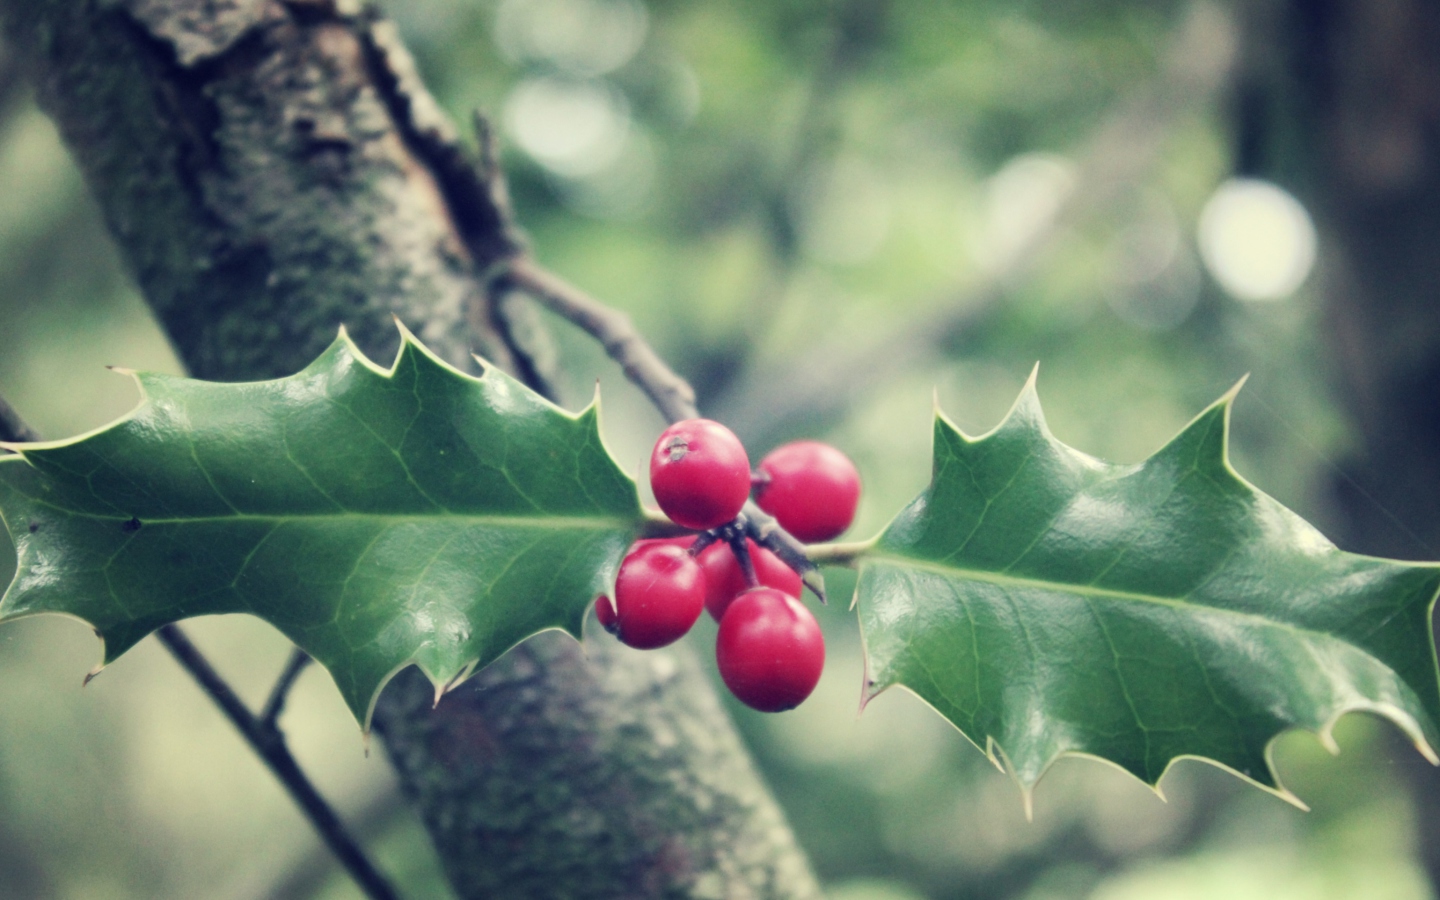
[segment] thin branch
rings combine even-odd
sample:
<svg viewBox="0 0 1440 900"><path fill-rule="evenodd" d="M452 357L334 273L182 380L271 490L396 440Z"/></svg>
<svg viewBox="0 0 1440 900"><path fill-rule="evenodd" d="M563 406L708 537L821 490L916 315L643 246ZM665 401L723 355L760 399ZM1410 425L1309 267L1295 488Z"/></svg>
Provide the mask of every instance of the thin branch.
<svg viewBox="0 0 1440 900"><path fill-rule="evenodd" d="M178 626L172 624L161 627L156 633L159 640L200 685L282 783L325 842L367 897L373 900L398 900L398 895L349 834L334 811L307 778L289 751L282 732L253 715L224 680Z"/></svg>
<svg viewBox="0 0 1440 900"><path fill-rule="evenodd" d="M330 340L337 317L347 321L361 346L378 349L395 338L389 314L396 311L446 359L465 365L468 350L505 345L476 337L489 318L458 315L485 294L476 285L518 251L499 234L474 181L458 173L429 112L437 110L396 40L359 32L370 20L344 18L334 2L218 4L195 0L127 5L119 30L109 4L40 0L0 0L0 24L36 67L39 90L112 220L144 223L116 234L143 291L193 375L233 382L296 371ZM774 896L819 897L819 885L687 647L676 650L677 671L663 673L604 647L586 657L568 643L540 639L475 680L485 685L433 710L433 688L418 670L401 673L379 699L375 715L412 802L420 809L458 896L526 893L574 896L619 895L644 876L663 892L702 878L737 884L766 883ZM658 811L687 838L701 871L658 872L644 852L646 816ZM523 773L489 765L472 778L455 770L456 754L475 751L465 722L484 717L496 747L523 746L528 752ZM606 812L600 835L562 834L556 841L492 841L477 823L488 810L509 814L512 834L555 834L554 822L594 808ZM677 791L673 779L655 779L648 750L654 721L690 722L665 765L687 784L698 770L722 775ZM277 765L242 704L221 705L272 768ZM224 683L191 657L168 629L161 637L208 690ZM570 749L596 733L604 737L602 778ZM278 334L230 327L275 311L284 313ZM533 712L506 725L488 713L510 713L506 698L522 700ZM216 218L201 201L216 194L228 197L234 214ZM456 233L474 251L467 266L451 239ZM237 37L220 23L238 21L249 30ZM240 135L217 149L208 134ZM210 55L195 66L189 58L195 44ZM382 197L387 215L365 214ZM641 852L610 854L606 842ZM326 248L326 264L315 264L315 247ZM198 141L204 160L183 152ZM105 117L118 104L133 114Z"/></svg>
<svg viewBox="0 0 1440 900"><path fill-rule="evenodd" d="M255 896L264 900L309 900L322 894L321 889L333 872L334 864L328 849L317 845L307 851L284 872L277 874L268 889L256 891ZM399 790L390 789L370 799L365 805L350 816L350 831L367 842L380 840L406 810L404 796Z"/></svg>
<svg viewBox="0 0 1440 900"><path fill-rule="evenodd" d="M295 647L274 686L258 718L263 727L278 732L278 720L283 710L289 692L300 675L312 660L309 654L300 648Z"/></svg>
<svg viewBox="0 0 1440 900"><path fill-rule="evenodd" d="M1095 133L1084 154L1082 188L1052 221L1029 236L1025 252L1016 255L1012 276L1033 265L1058 233L1060 225L1095 207L1152 163L1169 125L1201 98L1213 96L1232 69L1234 54L1233 25L1223 12L1207 0L1196 0L1177 32L1161 83L1126 99ZM497 276L594 337L670 422L699 416L694 388L663 361L624 313L611 308L540 265L522 249ZM842 365L815 366L827 376L804 389L799 379L766 377L763 384L784 383L795 388L787 414L812 411L849 398L834 385L857 382L845 374L907 367L935 355L938 345L995 306L1004 295L1005 277L995 276L969 302L952 304L845 360ZM824 581L806 549L752 502L743 509L755 540L801 571L804 582L824 602ZM491 161L483 173L491 191L503 196L503 176L493 161L494 137L482 127L482 140ZM741 397L758 396L755 390L744 390ZM749 409L731 410L743 419ZM773 390L764 394L773 405Z"/></svg>
<svg viewBox="0 0 1440 900"><path fill-rule="evenodd" d="M596 338L610 357L620 364L626 376L644 391L661 413L671 422L698 417L695 392L688 382L673 371L640 335L626 314L606 306L580 289L538 265L529 256L521 255L511 260L504 275L517 288L532 296L544 306Z"/></svg>
<svg viewBox="0 0 1440 900"><path fill-rule="evenodd" d="M515 287L529 294L549 309L594 337L620 366L629 380L640 388L671 423L699 416L694 390L688 382L671 369L635 328L629 316L602 303L582 290L540 266L528 255L520 255L512 260L502 276ZM803 545L752 502L747 501L743 511L749 532L755 541L801 572L803 582L822 603L826 602L823 577L808 559Z"/></svg>

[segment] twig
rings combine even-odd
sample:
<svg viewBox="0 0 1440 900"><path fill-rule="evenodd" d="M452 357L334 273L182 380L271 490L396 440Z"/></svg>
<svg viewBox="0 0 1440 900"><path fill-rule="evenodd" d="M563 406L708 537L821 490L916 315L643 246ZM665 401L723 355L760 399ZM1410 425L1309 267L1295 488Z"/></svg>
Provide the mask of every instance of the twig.
<svg viewBox="0 0 1440 900"><path fill-rule="evenodd" d="M333 872L334 864L328 848L317 845L307 851L284 872L276 875L268 888L256 891L254 896L260 900L309 900L322 894L321 889ZM406 808L403 794L397 789L388 789L370 800L350 816L350 831L367 842L380 839Z"/></svg>
<svg viewBox="0 0 1440 900"><path fill-rule="evenodd" d="M671 369L640 334L626 314L605 305L580 289L540 266L530 256L522 255L513 259L503 275L513 286L528 293L549 309L594 337L621 367L628 379L642 389L661 413L671 422L698 417L694 391L690 384ZM802 580L822 603L826 602L823 577L809 560L802 545L752 502L747 501L743 511L751 537L802 573Z"/></svg>
<svg viewBox="0 0 1440 900"><path fill-rule="evenodd" d="M278 732L278 719L283 710L289 692L300 675L312 660L308 653L296 647L292 651L284 669L275 684L258 718L263 727Z"/></svg>
<svg viewBox="0 0 1440 900"><path fill-rule="evenodd" d="M282 783L325 842L367 897L373 900L398 900L398 896L387 880L374 866L346 830L336 814L307 778L291 754L279 729L262 721L251 712L178 626L172 624L161 627L156 633L159 640L200 685Z"/></svg>
<svg viewBox="0 0 1440 900"><path fill-rule="evenodd" d="M512 284L598 340L611 358L620 364L627 377L644 391L658 409L670 422L699 417L693 387L669 367L640 335L626 314L606 306L580 289L538 265L529 256L521 255L511 260L505 275Z"/></svg>
<svg viewBox="0 0 1440 900"><path fill-rule="evenodd" d="M827 375L808 389L793 390L787 414L815 410L847 399L834 385L858 382L842 376L868 370L871 383L877 370L904 367L934 356L938 345L1000 302L1006 280L1033 264L1059 231L1059 225L1100 204L1120 185L1130 181L1152 161L1168 125L1198 97L1210 97L1224 82L1233 64L1233 30L1228 17L1207 0L1197 0L1177 32L1163 83L1126 99L1095 133L1084 154L1082 187L1050 224L1030 235L1024 253L1017 254L1011 270L991 278L965 303L953 303L837 365L815 365ZM596 338L623 370L670 422L698 416L693 387L670 368L636 330L628 315L609 307L538 264L525 252L520 250L497 276ZM824 581L806 549L752 502L745 505L748 528L755 540L802 573L803 582L824 602ZM750 380L798 386L799 380L762 372ZM485 174L494 191L499 172L492 162ZM741 397L758 396L755 390L741 390ZM743 420L750 409L731 410ZM773 404L773 390L765 396Z"/></svg>

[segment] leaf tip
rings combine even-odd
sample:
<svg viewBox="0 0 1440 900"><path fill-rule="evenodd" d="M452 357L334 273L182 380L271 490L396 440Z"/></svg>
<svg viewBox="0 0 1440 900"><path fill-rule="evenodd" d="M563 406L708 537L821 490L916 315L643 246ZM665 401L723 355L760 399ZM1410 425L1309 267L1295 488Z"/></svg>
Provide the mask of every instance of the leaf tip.
<svg viewBox="0 0 1440 900"><path fill-rule="evenodd" d="M338 329L336 338L326 350L302 370L303 373L315 373L337 368L343 368L353 363L357 362L377 374L386 375L387 371L369 358L354 341L347 329L342 325Z"/></svg>
<svg viewBox="0 0 1440 900"><path fill-rule="evenodd" d="M412 355L418 358L428 358L432 361L439 361L437 357L428 349L404 323L400 318L392 313L393 322L400 336L400 343L397 353L397 360L394 368L398 367L400 360Z"/></svg>
<svg viewBox="0 0 1440 900"><path fill-rule="evenodd" d="M1038 377L1040 365L1038 360L1033 366L1022 387L1015 405L1018 408L1026 408L1033 407L1037 414L1039 410L1038 387Z"/></svg>
<svg viewBox="0 0 1440 900"><path fill-rule="evenodd" d="M106 668L105 663L101 662L86 673L82 680L82 689L88 685L93 680Z"/></svg>
<svg viewBox="0 0 1440 900"><path fill-rule="evenodd" d="M1428 741L1418 740L1413 743L1416 749L1428 762L1434 766L1440 766L1440 756L1437 756L1436 752L1431 746Z"/></svg>
<svg viewBox="0 0 1440 900"><path fill-rule="evenodd" d="M813 568L802 574L802 584L814 594L822 605L828 605L823 576L818 568Z"/></svg>
<svg viewBox="0 0 1440 900"><path fill-rule="evenodd" d="M870 666L871 662L869 655L863 648L864 638L862 633L862 687L860 700L857 712L857 717L863 713L873 699L885 691L890 685L886 684L882 685L873 677Z"/></svg>
<svg viewBox="0 0 1440 900"><path fill-rule="evenodd" d="M111 372L131 379L140 394L140 402L135 409L143 406L148 399L149 393L146 386L148 378L153 378L157 377L155 373L148 373L127 367L107 364L106 369ZM135 410L129 414L133 415Z"/></svg>
<svg viewBox="0 0 1440 900"><path fill-rule="evenodd" d="M1041 770L1040 774L1030 778L1022 778L1019 771L1011 762L1004 750L992 736L987 736L984 751L985 756L1001 773L1009 776L1019 790L1023 809L1027 823L1034 823L1034 790L1040 778L1048 768L1048 764Z"/></svg>
<svg viewBox="0 0 1440 900"><path fill-rule="evenodd" d="M1297 796L1282 786L1278 786L1270 791L1278 798L1290 804L1303 812L1311 812L1311 807Z"/></svg>
<svg viewBox="0 0 1440 900"><path fill-rule="evenodd" d="M475 671L479 662L478 658L470 661L462 667L447 679L431 678L434 695L432 709L438 707L445 694L451 692L468 679Z"/></svg>
<svg viewBox="0 0 1440 900"><path fill-rule="evenodd" d="M988 432L971 440L980 441L1010 426L1031 429L1048 436L1049 431L1038 396L1038 381L1039 363L1037 362L1032 368L1018 395L1001 422Z"/></svg>
<svg viewBox="0 0 1440 900"><path fill-rule="evenodd" d="M1412 745L1425 759L1433 765L1440 766L1440 759L1425 728L1412 716L1397 708L1387 705L1380 705L1369 710L1389 721L1397 727L1409 738ZM1322 730L1321 735L1322 743L1326 739L1337 723L1340 716L1355 709L1343 710L1328 722Z"/></svg>
<svg viewBox="0 0 1440 900"><path fill-rule="evenodd" d="M1251 374L1247 372L1239 378L1233 386L1220 397L1218 402L1228 404L1233 403L1235 398L1248 381Z"/></svg>
<svg viewBox="0 0 1440 900"><path fill-rule="evenodd" d="M1333 729L1338 719L1332 719L1317 733L1317 737L1322 747L1332 755L1337 757L1340 755L1341 749L1333 734Z"/></svg>
<svg viewBox="0 0 1440 900"><path fill-rule="evenodd" d="M1008 757L1001 746L995 740L993 736L987 736L984 751L985 757L999 772L1010 775L1023 790L1032 789L1036 779L1030 783L1028 789L1025 782L1019 778L1017 770L1009 762Z"/></svg>
<svg viewBox="0 0 1440 900"><path fill-rule="evenodd" d="M878 695L879 691L875 691L875 683L866 678L863 684L860 699L857 710L857 718L862 715L870 702Z"/></svg>

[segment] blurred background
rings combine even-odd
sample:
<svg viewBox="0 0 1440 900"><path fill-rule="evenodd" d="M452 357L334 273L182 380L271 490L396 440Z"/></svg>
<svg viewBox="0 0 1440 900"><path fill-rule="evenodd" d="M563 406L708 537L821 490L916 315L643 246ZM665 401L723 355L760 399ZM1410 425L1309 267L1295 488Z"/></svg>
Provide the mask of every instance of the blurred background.
<svg viewBox="0 0 1440 900"><path fill-rule="evenodd" d="M738 431L754 457L798 435L825 439L849 453L866 479L855 539L871 536L928 482L932 403L972 435L995 426L1038 360L1040 394L1058 438L1112 462L1139 461L1248 372L1234 415L1235 467L1351 551L1440 559L1440 318L1431 301L1440 285L1439 12L1419 0L1256 0L1228 5L1205 2L930 0L395 0L387 4L434 91L458 122L478 108L497 124L519 216L544 264L625 312L699 391L702 410ZM1016 786L945 722L903 691L882 696L857 717L861 664L847 571L826 572L836 603L819 612L830 647L826 675L813 699L783 716L733 712L834 900L1120 898L1432 898L1440 781L1389 724L1355 714L1339 722L1337 757L1307 733L1282 736L1273 752L1283 782L1312 807L1307 813L1198 761L1179 762L1155 791L1095 760L1063 759L1038 786L1029 823ZM268 774L171 659L149 640L80 689L100 647L82 624L46 617L0 627L0 898L341 898L357 896ZM0 391L44 437L61 438L101 425L134 405L133 386L103 366L177 371L177 363L125 273L79 177L13 64L0 66ZM380 748L367 749L324 671L307 670L283 721L302 762L412 897L448 896L420 826L401 805ZM606 437L620 462L638 474L662 422L588 339L551 320L565 401L575 409L602 383ZM251 618L197 620L189 630L256 706L288 653L283 637ZM14 552L0 542L0 581L8 580ZM689 639L708 655L709 619Z"/></svg>

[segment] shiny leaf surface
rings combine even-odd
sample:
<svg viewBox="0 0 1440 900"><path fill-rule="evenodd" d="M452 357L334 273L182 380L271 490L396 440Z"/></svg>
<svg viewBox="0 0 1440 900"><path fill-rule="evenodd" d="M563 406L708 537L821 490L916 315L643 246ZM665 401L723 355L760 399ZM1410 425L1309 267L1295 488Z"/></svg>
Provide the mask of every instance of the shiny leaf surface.
<svg viewBox="0 0 1440 900"><path fill-rule="evenodd" d="M1238 476L1226 460L1231 393L1203 412L1164 448L1138 465L1110 465L1062 444L1047 429L1031 379L1004 423L982 438L969 438L937 414L932 485L893 521L861 564L857 598L867 651L866 700L896 684L915 692L1012 773L1027 794L1055 758L1068 753L1094 754L1155 785L1174 759L1189 756L1211 759L1286 797L1267 756L1272 738L1289 727L1313 730L1328 742L1332 724L1344 712L1364 709L1392 719L1433 759L1440 705L1430 614L1440 582L1440 569L1340 552L1313 527Z"/></svg>
<svg viewBox="0 0 1440 900"><path fill-rule="evenodd" d="M393 369L385 372L366 360L344 335L302 373L266 383L219 384L151 374L135 375L145 398L133 413L109 427L72 441L15 446L22 454L0 459L0 511L18 550L19 570L0 603L0 620L47 612L70 614L93 625L103 640L106 664L161 625L197 615L246 612L269 621L328 668L356 717L365 720L380 686L401 667L416 662L438 686L449 684L541 629L560 628L578 637L587 605L606 588L643 519L634 485L601 444L595 404L575 416L558 409L497 369L474 379L437 360L407 334Z"/></svg>

